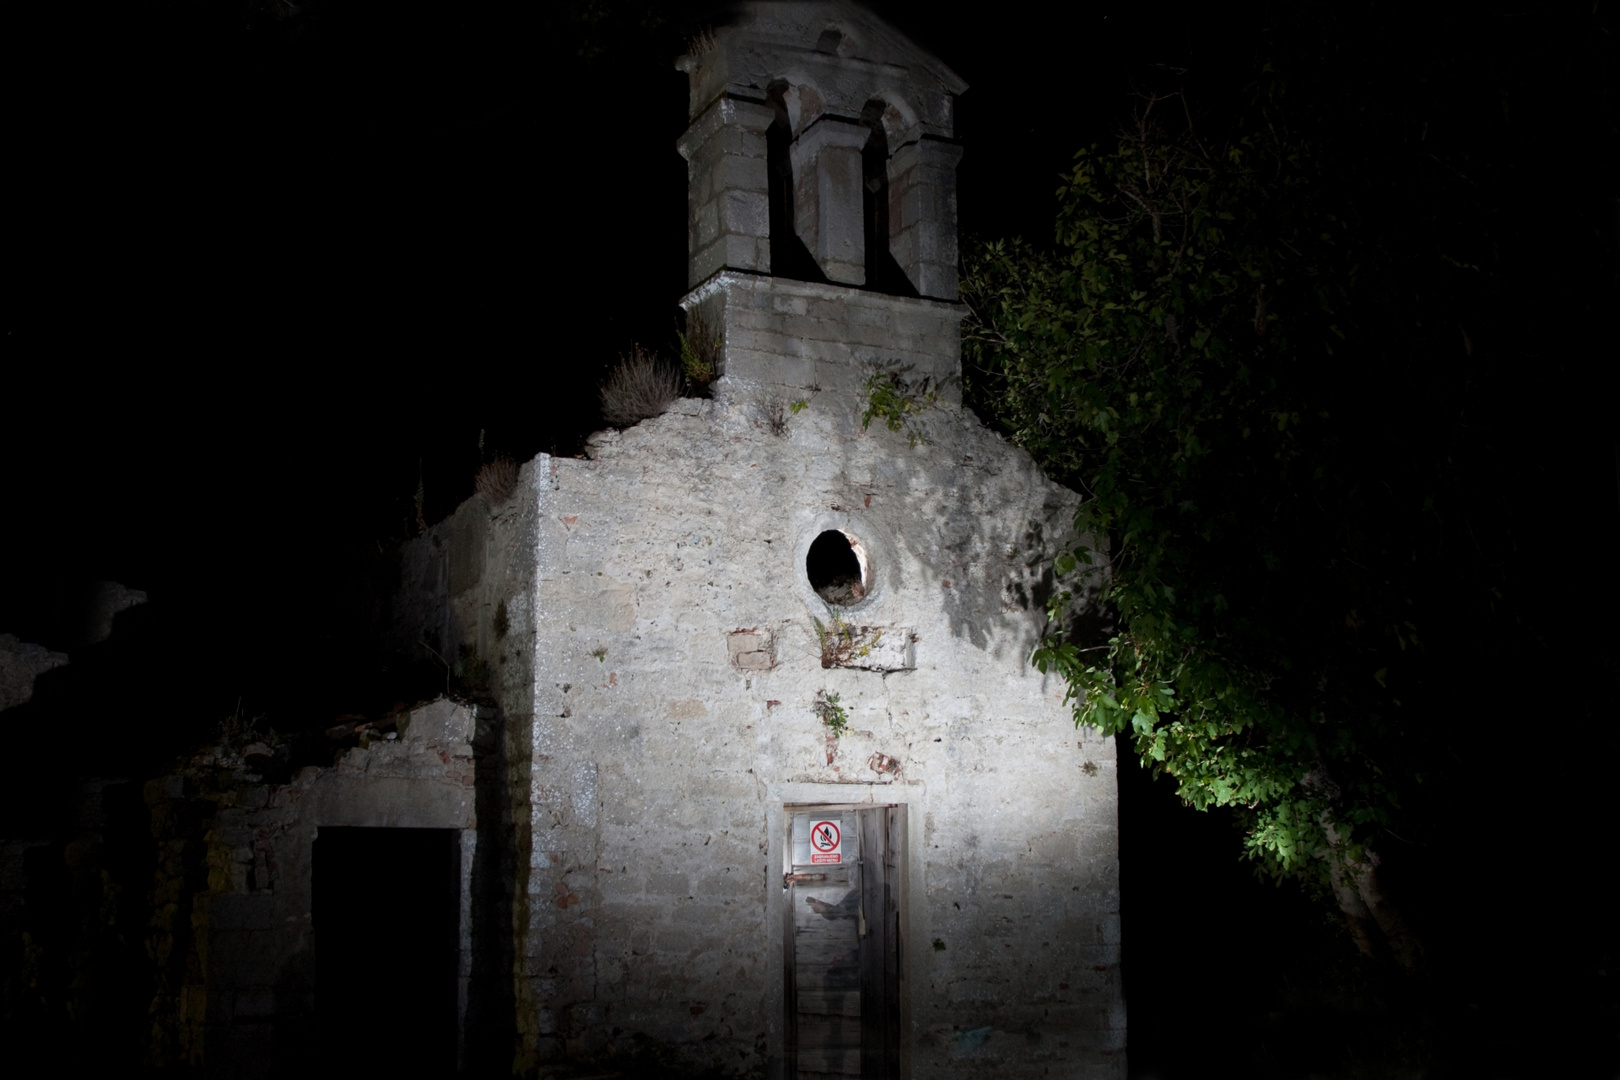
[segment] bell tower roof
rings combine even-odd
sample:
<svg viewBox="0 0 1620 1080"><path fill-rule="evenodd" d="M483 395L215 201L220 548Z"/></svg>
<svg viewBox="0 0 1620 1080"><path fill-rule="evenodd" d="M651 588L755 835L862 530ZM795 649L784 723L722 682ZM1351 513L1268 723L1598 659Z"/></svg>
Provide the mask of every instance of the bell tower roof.
<svg viewBox="0 0 1620 1080"><path fill-rule="evenodd" d="M675 65L691 77L690 115L695 119L721 94L763 101L773 80L779 79L816 88L822 110L844 116L859 116L864 104L875 96L903 98L921 132L948 138L953 134L952 98L968 89L961 77L882 18L849 0L784 0L772 3L750 3L739 6L737 20L706 35ZM794 126L807 128L815 117L800 117Z"/></svg>
<svg viewBox="0 0 1620 1080"><path fill-rule="evenodd" d="M675 65L690 76L690 126L677 145L689 164L689 285L694 288L721 271L737 271L952 302L957 296L956 165L962 151L954 138L954 100L967 86L951 69L873 13L848 0L785 0L737 7L735 21L701 36Z"/></svg>

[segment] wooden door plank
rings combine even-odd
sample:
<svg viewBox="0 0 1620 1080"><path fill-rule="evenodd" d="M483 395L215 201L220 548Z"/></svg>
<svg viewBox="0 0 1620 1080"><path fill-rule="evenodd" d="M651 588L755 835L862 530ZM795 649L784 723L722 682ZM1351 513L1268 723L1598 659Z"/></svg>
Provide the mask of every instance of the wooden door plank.
<svg viewBox="0 0 1620 1080"><path fill-rule="evenodd" d="M848 991L800 987L798 994L798 1012L802 1015L812 1015L850 1017L858 1017L860 1013L859 991Z"/></svg>

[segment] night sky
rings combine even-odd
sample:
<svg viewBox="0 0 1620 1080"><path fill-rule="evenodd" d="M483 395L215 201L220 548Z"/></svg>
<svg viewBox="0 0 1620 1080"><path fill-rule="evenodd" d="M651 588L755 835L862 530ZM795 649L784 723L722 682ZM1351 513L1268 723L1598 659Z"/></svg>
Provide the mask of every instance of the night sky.
<svg viewBox="0 0 1620 1080"><path fill-rule="evenodd" d="M151 775L239 707L283 730L322 727L339 713L380 711L399 690L373 665L355 605L384 550L415 532L417 487L434 522L471 494L476 467L491 455L575 454L598 422L595 388L632 343L670 349L685 281L685 77L671 65L687 36L720 18L718 6L337 0L197 2L98 9L39 5L6 17L8 266L0 404L4 484L0 630L71 653L72 664L40 681L35 701L2 717L13 766L0 834L34 836L60 828L74 775ZM1409 992L1357 967L1345 942L1302 897L1255 882L1219 815L1192 815L1137 769L1121 769L1126 958L1134 1075L1221 1075L1265 1051L1307 1072L1313 1053L1344 1061L1422 1028L1458 1076L1615 1075L1620 1019L1614 892L1600 883L1616 849L1614 801L1620 452L1613 407L1616 264L1614 33L1610 4L1585 2L1431 8L1365 3L1320 15L1344 101L1417 114L1505 180L1498 248L1513 268L1485 426L1499 449L1500 528L1524 539L1512 557L1518 639L1481 645L1457 630L1457 692L1433 720L1456 735L1441 842L1408 858L1410 901L1431 932L1439 988ZM962 75L960 209L964 236L1050 238L1057 176L1076 149L1113 134L1140 90L1174 82L1213 102L1273 54L1313 64L1281 27L1298 5L1210 5L1224 11L1080 4L1055 21L1044 6L895 3L872 6ZM74 639L87 583L106 579L147 591L151 602L120 616L110 642L85 648Z"/></svg>

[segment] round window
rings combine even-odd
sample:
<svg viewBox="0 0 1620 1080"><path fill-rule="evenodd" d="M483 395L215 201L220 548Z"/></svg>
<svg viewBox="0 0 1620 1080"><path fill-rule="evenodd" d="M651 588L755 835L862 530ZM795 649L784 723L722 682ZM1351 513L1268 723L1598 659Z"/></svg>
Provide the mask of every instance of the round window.
<svg viewBox="0 0 1620 1080"><path fill-rule="evenodd" d="M811 544L806 559L806 572L813 590L830 605L847 606L858 603L867 596L871 585L870 569L864 547L856 537L841 530L829 530L821 533Z"/></svg>

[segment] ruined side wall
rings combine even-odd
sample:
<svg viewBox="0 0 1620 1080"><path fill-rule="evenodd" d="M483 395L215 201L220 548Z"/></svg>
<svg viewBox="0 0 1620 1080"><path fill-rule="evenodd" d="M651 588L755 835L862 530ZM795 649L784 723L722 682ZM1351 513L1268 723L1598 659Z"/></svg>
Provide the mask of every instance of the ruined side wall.
<svg viewBox="0 0 1620 1080"><path fill-rule="evenodd" d="M312 918L312 845L322 825L450 829L462 831L463 902L460 976L464 992L472 964L469 876L476 853L472 709L441 699L399 717L394 739L382 735L346 752L332 768L306 767L289 784L266 784L254 769L273 758L272 748L257 743L233 752L219 746L202 752L182 770L147 783L145 792L160 853L151 937L158 966L174 978L161 984L153 1004L155 1063L202 1065L209 1076L252 1077L314 1065L298 1057L309 1050L313 1035L315 948ZM198 868L206 874L204 883L192 879ZM170 955L178 946L189 955Z"/></svg>
<svg viewBox="0 0 1620 1080"><path fill-rule="evenodd" d="M1122 1076L1124 1024L1118 972L1116 790L1112 741L1072 727L1060 684L1025 665L1040 629L1051 555L1069 536L1076 496L1047 482L1030 460L955 407L922 413L925 442L913 448L904 433L860 429L858 395L822 392L776 437L758 407L761 388L725 378L714 402L684 401L664 417L594 439L594 460L537 461L554 479L538 486L532 805L524 1000L536 1055L591 1057L629 1049L634 1038L672 1045L686 1058L740 1073L769 1074L782 1047L781 833L784 802L899 802L909 807L903 997L909 1076ZM875 589L847 618L909 642L909 654L887 672L825 667L813 620L834 621L803 575L808 542L826 528L848 529L870 549ZM832 762L812 704L818 692L839 693L851 720ZM898 777L871 769L879 753L899 762Z"/></svg>

